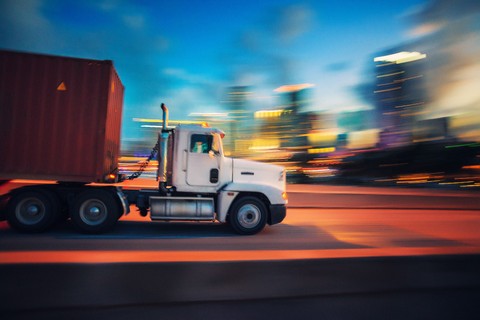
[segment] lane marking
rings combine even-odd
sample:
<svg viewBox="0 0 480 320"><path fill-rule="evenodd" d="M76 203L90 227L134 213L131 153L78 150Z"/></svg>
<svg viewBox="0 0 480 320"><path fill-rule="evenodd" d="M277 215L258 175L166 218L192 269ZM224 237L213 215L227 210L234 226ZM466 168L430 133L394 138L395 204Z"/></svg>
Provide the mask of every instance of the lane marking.
<svg viewBox="0 0 480 320"><path fill-rule="evenodd" d="M26 251L0 252L0 264L26 264L37 263L41 264L54 263L74 263L85 264L108 263L130 263L153 262L215 262L238 261L263 261L346 258L405 256L442 255L480 254L480 246L463 246L453 247L421 247L377 248L305 250L268 250L202 251L126 251L122 250L114 251L91 251L83 250L77 251L73 250L67 251Z"/></svg>

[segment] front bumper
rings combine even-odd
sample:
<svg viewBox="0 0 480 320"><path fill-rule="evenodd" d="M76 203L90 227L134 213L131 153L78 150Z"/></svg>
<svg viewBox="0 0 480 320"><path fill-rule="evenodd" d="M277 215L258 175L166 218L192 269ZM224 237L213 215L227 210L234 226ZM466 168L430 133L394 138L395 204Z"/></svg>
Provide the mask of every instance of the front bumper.
<svg viewBox="0 0 480 320"><path fill-rule="evenodd" d="M6 220L6 211L7 203L9 199L9 195L0 195L0 221L2 221Z"/></svg>
<svg viewBox="0 0 480 320"><path fill-rule="evenodd" d="M270 214L268 218L267 223L270 225L277 224L282 222L286 216L286 206L285 204L281 204L279 205L270 205Z"/></svg>

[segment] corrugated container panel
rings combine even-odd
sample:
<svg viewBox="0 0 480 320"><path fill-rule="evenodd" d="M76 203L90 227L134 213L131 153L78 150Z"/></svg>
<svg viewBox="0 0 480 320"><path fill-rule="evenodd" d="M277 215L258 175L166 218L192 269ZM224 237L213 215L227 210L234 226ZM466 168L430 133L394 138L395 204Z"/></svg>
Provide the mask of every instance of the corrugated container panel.
<svg viewBox="0 0 480 320"><path fill-rule="evenodd" d="M92 60L6 51L0 50L0 179L43 179L72 182L102 182L105 176L115 170L118 164L123 96L124 88L115 70L111 61Z"/></svg>

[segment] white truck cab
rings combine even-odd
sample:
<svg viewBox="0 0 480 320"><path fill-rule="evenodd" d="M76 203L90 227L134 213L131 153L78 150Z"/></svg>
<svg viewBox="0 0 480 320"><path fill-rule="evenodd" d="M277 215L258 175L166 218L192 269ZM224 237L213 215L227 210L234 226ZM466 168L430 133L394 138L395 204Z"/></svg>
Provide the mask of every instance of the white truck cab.
<svg viewBox="0 0 480 320"><path fill-rule="evenodd" d="M217 221L230 224L238 234L255 234L262 230L266 224L273 225L281 222L285 218L287 201L285 168L279 166L241 159L235 159L224 156L222 142L224 134L221 130L199 125L180 125L174 128L168 127L168 109L162 104L164 125L159 137L158 169L159 190L143 190L133 198L142 214L146 215L150 211L151 220L170 221Z"/></svg>

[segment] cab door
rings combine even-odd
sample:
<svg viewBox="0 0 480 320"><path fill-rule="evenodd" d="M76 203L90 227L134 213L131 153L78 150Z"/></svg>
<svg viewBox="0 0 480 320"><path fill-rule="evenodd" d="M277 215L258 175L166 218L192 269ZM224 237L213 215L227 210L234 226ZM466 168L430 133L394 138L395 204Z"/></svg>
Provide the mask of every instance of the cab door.
<svg viewBox="0 0 480 320"><path fill-rule="evenodd" d="M220 167L218 159L218 150L215 150L214 135L212 134L205 134L193 133L190 137L189 149L187 152L187 166L186 181L188 185L195 186L201 186L210 187L217 186L219 182L219 173Z"/></svg>

